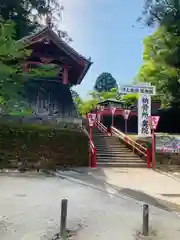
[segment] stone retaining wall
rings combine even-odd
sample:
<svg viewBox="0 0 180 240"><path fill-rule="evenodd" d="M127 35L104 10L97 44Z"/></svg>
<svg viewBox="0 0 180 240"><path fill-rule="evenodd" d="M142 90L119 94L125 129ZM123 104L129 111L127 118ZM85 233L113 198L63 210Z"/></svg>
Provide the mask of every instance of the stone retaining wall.
<svg viewBox="0 0 180 240"><path fill-rule="evenodd" d="M180 165L180 151L179 153L175 153L169 152L171 153L156 151L156 162L157 164L166 165ZM151 149L151 142L152 144L151 137L145 137L143 138L138 138L137 141L138 142L141 144L142 144L146 147L150 147ZM157 138L159 137L158 135Z"/></svg>

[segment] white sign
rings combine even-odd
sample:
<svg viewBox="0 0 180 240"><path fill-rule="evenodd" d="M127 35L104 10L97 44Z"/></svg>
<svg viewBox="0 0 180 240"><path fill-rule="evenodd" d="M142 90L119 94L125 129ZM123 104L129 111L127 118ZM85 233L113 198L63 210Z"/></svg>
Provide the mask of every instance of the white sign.
<svg viewBox="0 0 180 240"><path fill-rule="evenodd" d="M92 127L94 126L96 119L96 114L94 113L88 113L88 116L89 126Z"/></svg>
<svg viewBox="0 0 180 240"><path fill-rule="evenodd" d="M150 116L149 119L149 123L152 130L156 130L160 117L158 116Z"/></svg>
<svg viewBox="0 0 180 240"><path fill-rule="evenodd" d="M111 107L112 114L114 115L116 110L116 107Z"/></svg>
<svg viewBox="0 0 180 240"><path fill-rule="evenodd" d="M131 94L135 94L137 93L141 94L154 95L156 94L156 90L155 86L145 85L124 85L120 87L120 93L129 94L127 93Z"/></svg>
<svg viewBox="0 0 180 240"><path fill-rule="evenodd" d="M126 120L127 120L131 112L131 110L124 110L123 113L125 121Z"/></svg>
<svg viewBox="0 0 180 240"><path fill-rule="evenodd" d="M148 95L144 94L145 95L140 94L138 101L138 136L146 136L151 135L151 131L148 120L148 117L151 116L151 97L148 93Z"/></svg>
<svg viewBox="0 0 180 240"><path fill-rule="evenodd" d="M148 117L151 116L151 96L156 94L156 88L155 86L151 86L151 84L147 83L141 83L138 85L126 85L120 86L120 90L118 94L139 94L138 103L138 136L144 136L151 135L151 131L150 127L148 123Z"/></svg>

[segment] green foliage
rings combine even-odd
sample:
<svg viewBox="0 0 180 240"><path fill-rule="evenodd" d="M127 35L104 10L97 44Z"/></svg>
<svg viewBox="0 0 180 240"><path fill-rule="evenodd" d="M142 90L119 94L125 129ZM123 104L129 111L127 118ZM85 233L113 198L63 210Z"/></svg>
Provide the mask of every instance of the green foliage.
<svg viewBox="0 0 180 240"><path fill-rule="evenodd" d="M30 79L35 78L39 78L37 77L44 78L42 77L46 78L57 77L60 70L58 65L54 64L42 64L44 65L40 65L33 68L29 69L28 74L28 78Z"/></svg>
<svg viewBox="0 0 180 240"><path fill-rule="evenodd" d="M22 108L24 107L20 108L18 105L17 109L14 109L11 111L9 113L10 116L28 116L33 114L32 110L27 108Z"/></svg>
<svg viewBox="0 0 180 240"><path fill-rule="evenodd" d="M180 86L179 82L180 76L180 63L179 56L180 36L174 36L172 33L168 32L166 26L161 26L150 36L145 38L144 42L143 63L139 71L137 78L137 82L150 82L151 84L156 86L159 98L162 102L163 106L176 106L176 107L180 106Z"/></svg>
<svg viewBox="0 0 180 240"><path fill-rule="evenodd" d="M15 39L19 40L20 39L36 31L42 27L42 23L47 25L54 29L61 38L67 42L71 42L72 40L66 31L62 31L59 27L59 23L62 19L62 11L65 9L59 0L1 0L0 9L0 17L6 21L10 20L15 23Z"/></svg>
<svg viewBox="0 0 180 240"><path fill-rule="evenodd" d="M27 161L29 165L34 165L42 159L45 159L49 165L53 166L57 165L62 166L87 166L88 152L88 137L81 132L69 129L55 129L49 126L39 125L28 125L12 124L1 124L0 127L0 146L1 144L0 153L1 158L0 161L7 164L9 160L16 160L20 162Z"/></svg>
<svg viewBox="0 0 180 240"><path fill-rule="evenodd" d="M116 99L116 97L118 93L118 89L114 88L107 92L101 92L101 93L94 91L89 92L88 95L88 99L84 100L82 100L79 96L75 98L73 98L77 108L81 116L83 116L87 113L89 112L96 107L97 103L98 105L99 101L101 101L112 98Z"/></svg>
<svg viewBox="0 0 180 240"><path fill-rule="evenodd" d="M15 32L14 24L11 22L6 22L0 21L0 97L1 111L5 111L10 107L14 105L18 101L20 96L19 94L22 90L27 77L23 72L22 62L25 57L29 55L30 52L24 50L19 42L17 42L13 39Z"/></svg>
<svg viewBox="0 0 180 240"><path fill-rule="evenodd" d="M118 88L113 88L111 89L107 92L103 92L99 94L99 98L102 100L111 99L109 98L113 99L117 99L116 98L118 94Z"/></svg>
<svg viewBox="0 0 180 240"><path fill-rule="evenodd" d="M70 92L71 90L71 96L72 94L73 101L75 105L77 110L81 116L85 114L84 113L82 109L83 109L82 105L83 107L83 101L77 92L71 88Z"/></svg>
<svg viewBox="0 0 180 240"><path fill-rule="evenodd" d="M94 90L100 93L104 92L108 92L112 89L114 88L118 88L117 82L116 81L110 73L105 72L101 74L100 74L95 83Z"/></svg>
<svg viewBox="0 0 180 240"><path fill-rule="evenodd" d="M138 99L138 95L136 94L121 95L118 93L118 89L114 88L109 91L110 92L105 92L99 93L95 91L93 91L89 92L88 97L88 99L84 100L78 97L73 99L81 116L85 116L85 114L89 112L96 107L99 102L102 101L111 99L112 101L113 99L116 101L123 102L127 107L136 105ZM119 96L118 101L116 98L118 94Z"/></svg>
<svg viewBox="0 0 180 240"><path fill-rule="evenodd" d="M80 96L79 95L75 90L71 89L71 91L70 89L73 100L78 99L80 99Z"/></svg>
<svg viewBox="0 0 180 240"><path fill-rule="evenodd" d="M180 1L178 0L144 0L144 7L142 13L142 18L141 16L139 20L140 20L144 19L146 25L151 26L156 23L160 24L161 26L163 25L167 27L170 30L174 29L173 32L175 31L179 31L180 28L175 28L175 25L178 26L177 23L179 23L180 17Z"/></svg>
<svg viewBox="0 0 180 240"><path fill-rule="evenodd" d="M10 20L14 21L16 25L16 33L15 35L16 39L19 39L30 34L32 32L39 26L40 26L39 22L47 15L49 16L49 20L53 26L54 27L56 27L56 23L61 19L61 15L63 8L61 4L60 4L58 0L1 0L0 9L0 17L2 17L5 21Z"/></svg>
<svg viewBox="0 0 180 240"><path fill-rule="evenodd" d="M81 116L84 116L94 108L95 108L99 101L96 99L88 99L90 100L85 100L80 102L78 106L78 110Z"/></svg>
<svg viewBox="0 0 180 240"><path fill-rule="evenodd" d="M124 102L126 106L132 106L136 105L136 104L138 100L138 94L126 94L128 95L124 95L122 98L123 103Z"/></svg>
<svg viewBox="0 0 180 240"><path fill-rule="evenodd" d="M179 84L180 74L180 57L179 59L180 51L180 0L144 0L144 5L143 14L142 18L145 20L146 25L150 26L158 23L159 28L157 30L153 35L146 39L144 44L146 48L144 51L144 61L140 71L138 79L141 81L147 81L152 83L157 86L157 89L160 94L159 98L162 102L163 106L167 106L180 107L180 88Z"/></svg>
<svg viewBox="0 0 180 240"><path fill-rule="evenodd" d="M86 114L87 113L95 107L99 101L99 93L95 92L92 92L94 91L88 93L88 99L86 100L81 99L79 95L73 90L71 90L71 95L72 93L73 100L79 113L81 116L85 116Z"/></svg>

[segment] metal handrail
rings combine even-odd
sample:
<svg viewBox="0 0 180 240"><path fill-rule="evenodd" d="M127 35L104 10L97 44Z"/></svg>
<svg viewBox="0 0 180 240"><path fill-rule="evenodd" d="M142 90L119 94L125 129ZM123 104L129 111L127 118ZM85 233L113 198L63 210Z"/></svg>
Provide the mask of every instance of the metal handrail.
<svg viewBox="0 0 180 240"><path fill-rule="evenodd" d="M111 127L111 134L113 134L120 138L126 143L132 147L132 148L137 150L138 152L146 157L146 162L147 168L150 168L150 149L146 148L142 145L133 140L122 132L117 129L113 127Z"/></svg>
<svg viewBox="0 0 180 240"><path fill-rule="evenodd" d="M94 149L95 147L93 141L90 141L90 146L93 153L94 153Z"/></svg>
<svg viewBox="0 0 180 240"><path fill-rule="evenodd" d="M133 140L129 137L117 129L113 127L111 127L112 133L114 134L119 136L117 137L119 137L124 141L126 142L137 150L139 151L144 155L146 155L147 148L146 148L140 144Z"/></svg>
<svg viewBox="0 0 180 240"><path fill-rule="evenodd" d="M97 120L96 119L96 123L95 123L97 127L99 130L107 135L108 135L108 128L102 124L102 123Z"/></svg>
<svg viewBox="0 0 180 240"><path fill-rule="evenodd" d="M91 153L89 153L89 167L92 166L90 167L96 168L96 148L93 142L94 141L91 141L89 142ZM91 158L92 156L93 154L93 161ZM92 155L90 154L92 153Z"/></svg>
<svg viewBox="0 0 180 240"><path fill-rule="evenodd" d="M88 165L90 167L96 168L96 148L92 140L90 142L90 137L89 133L88 129L89 131L89 126L87 118L84 118L84 125L83 123L84 127L83 130L85 133L89 138L89 155L88 159L89 157L88 162L89 160Z"/></svg>

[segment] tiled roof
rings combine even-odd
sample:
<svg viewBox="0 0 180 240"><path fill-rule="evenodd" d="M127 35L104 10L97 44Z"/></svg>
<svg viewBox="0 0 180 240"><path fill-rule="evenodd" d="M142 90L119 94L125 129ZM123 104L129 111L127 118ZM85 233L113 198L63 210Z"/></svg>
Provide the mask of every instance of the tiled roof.
<svg viewBox="0 0 180 240"><path fill-rule="evenodd" d="M90 57L89 59L88 59L83 56L76 51L70 46L61 38L50 28L48 27L43 27L39 29L38 29L33 33L29 35L24 37L25 38L20 39L20 41L26 44L30 44L33 39L39 35L40 37L42 34L46 34L49 35L59 43L58 45L59 45L63 46L66 50L67 51L74 55L74 56L82 59L83 61L88 62L91 64L92 64Z"/></svg>

